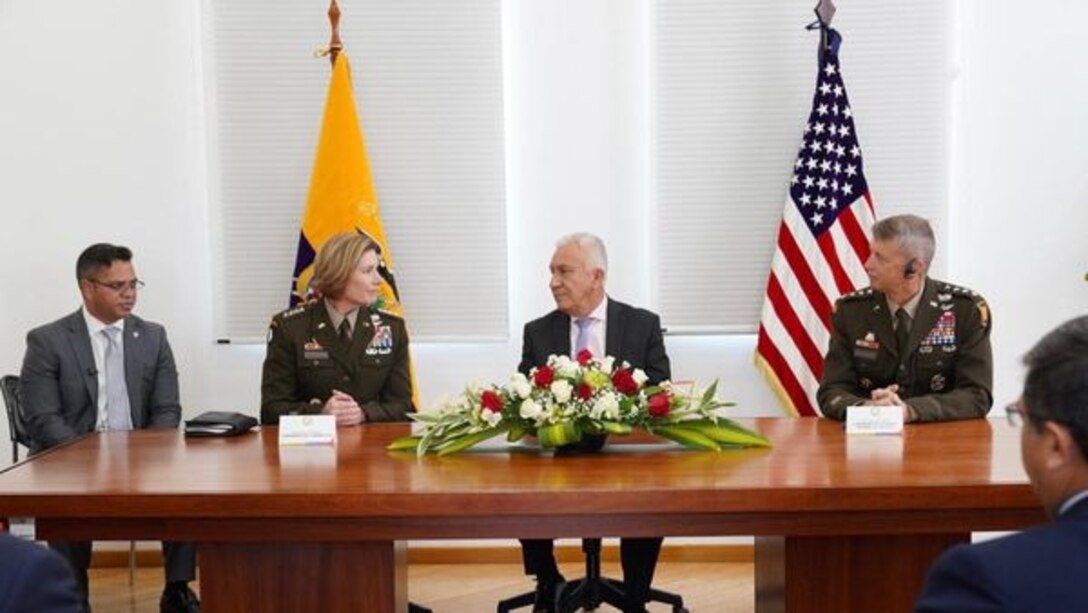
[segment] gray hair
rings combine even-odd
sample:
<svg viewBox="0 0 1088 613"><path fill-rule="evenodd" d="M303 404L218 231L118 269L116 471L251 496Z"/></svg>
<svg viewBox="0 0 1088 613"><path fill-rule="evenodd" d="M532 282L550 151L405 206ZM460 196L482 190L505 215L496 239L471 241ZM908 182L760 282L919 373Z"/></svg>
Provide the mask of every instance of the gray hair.
<svg viewBox="0 0 1088 613"><path fill-rule="evenodd" d="M607 273L608 265L607 252L603 240L596 235L586 232L577 232L561 237L556 244L556 248L561 248L572 244L576 244L586 252L588 257L586 263L589 268L594 269L599 269L603 272Z"/></svg>
<svg viewBox="0 0 1088 613"><path fill-rule="evenodd" d="M906 214L884 218L873 225L873 239L877 241L896 241L901 249L910 257L921 259L928 269L934 256L935 250L935 240L932 228L927 219L914 215Z"/></svg>

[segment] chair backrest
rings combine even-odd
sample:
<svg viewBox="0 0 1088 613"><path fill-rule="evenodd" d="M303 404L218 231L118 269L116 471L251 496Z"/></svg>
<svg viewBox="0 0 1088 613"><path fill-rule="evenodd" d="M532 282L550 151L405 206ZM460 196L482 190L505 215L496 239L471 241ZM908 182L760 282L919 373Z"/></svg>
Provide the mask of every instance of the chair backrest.
<svg viewBox="0 0 1088 613"><path fill-rule="evenodd" d="M9 428L9 437L13 445L20 444L29 449L31 442L24 423L21 408L21 399L19 391L19 377L15 375L5 375L0 380L0 387L5 405Z"/></svg>

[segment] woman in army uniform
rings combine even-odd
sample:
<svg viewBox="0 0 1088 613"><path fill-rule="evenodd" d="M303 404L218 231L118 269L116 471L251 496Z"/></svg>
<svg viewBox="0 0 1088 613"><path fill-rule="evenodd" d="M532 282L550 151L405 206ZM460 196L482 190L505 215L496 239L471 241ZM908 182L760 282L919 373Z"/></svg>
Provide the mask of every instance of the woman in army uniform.
<svg viewBox="0 0 1088 613"><path fill-rule="evenodd" d="M380 247L364 234L346 232L330 237L315 256L313 285L321 297L308 303L277 314L270 324L267 352L263 367L261 393L261 420L263 424L277 424L281 415L308 414L335 415L338 426L350 426L369 421L404 421L413 409L406 328L402 319L378 308Z"/></svg>

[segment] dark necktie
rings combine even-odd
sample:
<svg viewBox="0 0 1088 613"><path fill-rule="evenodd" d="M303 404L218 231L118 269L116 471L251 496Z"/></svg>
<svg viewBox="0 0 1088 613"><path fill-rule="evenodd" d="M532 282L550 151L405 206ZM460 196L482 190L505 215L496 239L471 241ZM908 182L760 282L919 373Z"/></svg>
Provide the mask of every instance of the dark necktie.
<svg viewBox="0 0 1088 613"><path fill-rule="evenodd" d="M903 308L899 308L895 313L896 325L895 334L898 353L902 357L906 351L909 333L910 317Z"/></svg>
<svg viewBox="0 0 1088 613"><path fill-rule="evenodd" d="M340 339L346 344L350 344L352 339L351 334L351 326L349 321L346 317L339 326L339 331L338 331Z"/></svg>

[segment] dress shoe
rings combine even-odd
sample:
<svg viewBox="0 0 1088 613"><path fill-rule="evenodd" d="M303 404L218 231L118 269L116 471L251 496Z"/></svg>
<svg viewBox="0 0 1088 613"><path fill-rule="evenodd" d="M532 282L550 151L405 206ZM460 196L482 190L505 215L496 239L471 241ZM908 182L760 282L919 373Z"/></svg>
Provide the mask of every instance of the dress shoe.
<svg viewBox="0 0 1088 613"><path fill-rule="evenodd" d="M200 603L195 594L186 583L171 583L164 589L160 602L160 609L161 613L200 613Z"/></svg>
<svg viewBox="0 0 1088 613"><path fill-rule="evenodd" d="M555 613L556 609L557 591L558 586L566 581L562 575L555 575L550 577L538 577L533 606L533 613Z"/></svg>

